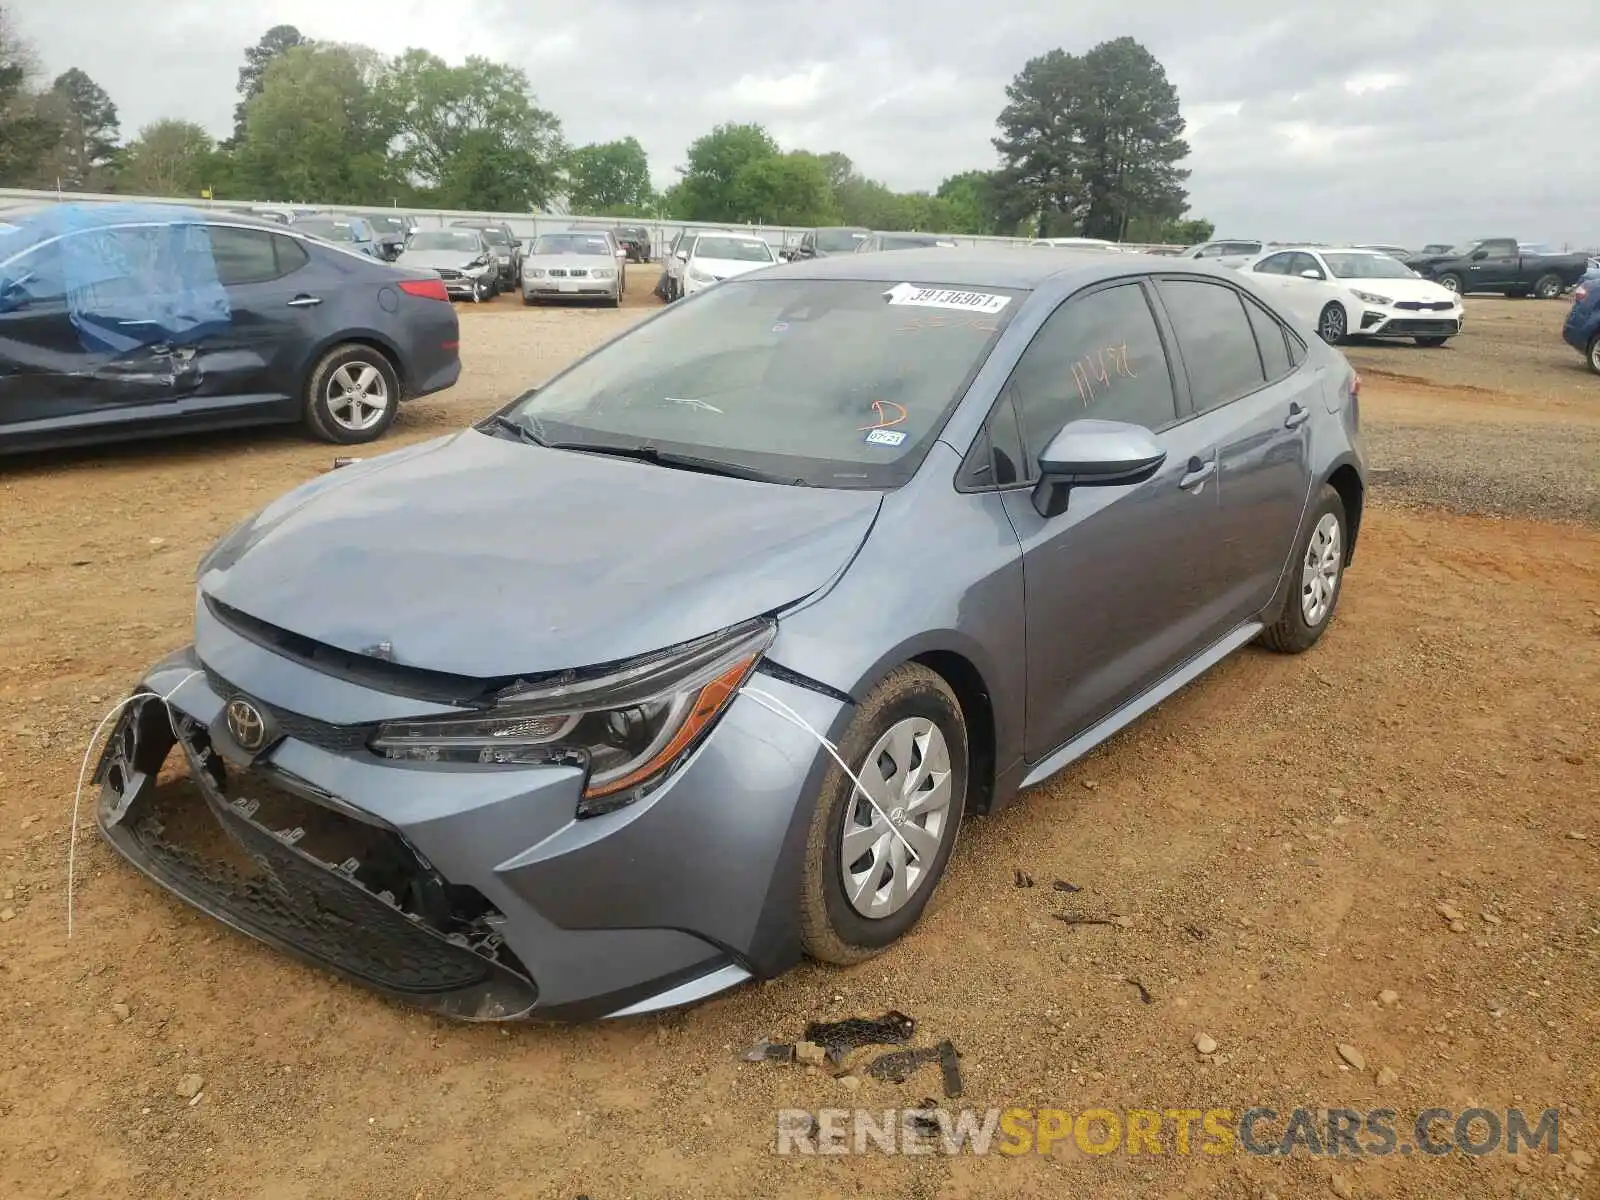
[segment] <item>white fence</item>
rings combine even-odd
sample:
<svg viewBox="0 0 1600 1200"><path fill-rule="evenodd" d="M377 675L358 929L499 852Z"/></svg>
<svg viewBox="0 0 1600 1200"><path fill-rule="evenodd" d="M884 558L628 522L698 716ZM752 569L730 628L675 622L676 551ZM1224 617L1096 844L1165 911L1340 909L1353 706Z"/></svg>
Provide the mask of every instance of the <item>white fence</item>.
<svg viewBox="0 0 1600 1200"><path fill-rule="evenodd" d="M651 231L653 257L657 257L681 230L739 230L762 237L776 249L795 243L811 226L748 225L627 218L590 217L563 214L462 211L355 205L338 207L324 205L181 198L0 188L0 208L57 202L167 204L237 213L265 210L304 213L320 212L387 213L411 217L420 228L441 227L462 219L505 221L519 237L530 238L547 232L561 232L577 224L599 223L641 226ZM1031 239L925 231L961 245L993 244L1026 246ZM1124 249L1136 250L1180 248L1127 244Z"/></svg>

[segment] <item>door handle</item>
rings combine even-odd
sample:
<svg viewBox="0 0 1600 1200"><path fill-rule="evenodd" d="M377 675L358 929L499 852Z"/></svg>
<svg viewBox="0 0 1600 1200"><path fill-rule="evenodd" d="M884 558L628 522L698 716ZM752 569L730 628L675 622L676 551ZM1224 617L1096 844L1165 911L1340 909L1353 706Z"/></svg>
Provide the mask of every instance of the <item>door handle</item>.
<svg viewBox="0 0 1600 1200"><path fill-rule="evenodd" d="M1310 415L1309 410L1301 407L1297 402L1291 402L1288 414L1284 422L1285 428L1293 430L1297 428L1308 420Z"/></svg>
<svg viewBox="0 0 1600 1200"><path fill-rule="evenodd" d="M1194 490L1199 488L1217 472L1217 462L1214 458L1202 464L1198 458L1191 458L1188 465L1188 472L1180 478L1179 487L1184 490Z"/></svg>
<svg viewBox="0 0 1600 1200"><path fill-rule="evenodd" d="M321 298L307 295L299 295L287 302L288 306L304 308L312 307L322 304Z"/></svg>

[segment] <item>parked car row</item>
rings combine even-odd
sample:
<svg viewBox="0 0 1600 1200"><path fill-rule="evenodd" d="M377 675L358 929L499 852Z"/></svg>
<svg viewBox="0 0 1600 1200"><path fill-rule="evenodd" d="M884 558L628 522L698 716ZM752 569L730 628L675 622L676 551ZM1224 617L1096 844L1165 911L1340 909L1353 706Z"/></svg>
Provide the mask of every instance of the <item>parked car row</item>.
<svg viewBox="0 0 1600 1200"><path fill-rule="evenodd" d="M370 442L386 433L402 402L451 387L460 373L458 322L438 273L383 262L350 238L329 239L315 222L278 223L243 215L162 205L57 205L8 213L0 229L0 451L15 452L173 432L277 422L302 422L313 435L342 445Z"/></svg>

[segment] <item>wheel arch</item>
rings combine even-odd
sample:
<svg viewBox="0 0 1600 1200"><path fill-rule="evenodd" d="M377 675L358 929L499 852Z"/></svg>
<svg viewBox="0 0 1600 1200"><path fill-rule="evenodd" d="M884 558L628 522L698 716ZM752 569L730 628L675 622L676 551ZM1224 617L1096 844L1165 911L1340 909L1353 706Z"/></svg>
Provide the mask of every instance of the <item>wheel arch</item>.
<svg viewBox="0 0 1600 1200"><path fill-rule="evenodd" d="M302 397L309 385L312 373L325 355L335 348L346 345L363 346L378 351L388 362L395 374L400 386L400 399L406 399L412 383L408 378L404 358L392 340L377 331L368 329L342 330L319 341L311 351L300 372L300 393Z"/></svg>

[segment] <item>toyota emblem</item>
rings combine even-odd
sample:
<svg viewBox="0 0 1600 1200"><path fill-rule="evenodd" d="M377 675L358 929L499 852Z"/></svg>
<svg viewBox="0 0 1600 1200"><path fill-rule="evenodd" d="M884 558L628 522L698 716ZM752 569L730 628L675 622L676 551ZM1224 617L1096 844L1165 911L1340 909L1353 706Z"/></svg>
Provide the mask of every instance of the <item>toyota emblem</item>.
<svg viewBox="0 0 1600 1200"><path fill-rule="evenodd" d="M243 698L236 698L229 702L226 711L227 730L241 749L253 753L262 749L266 741L267 727L265 719L259 710Z"/></svg>

